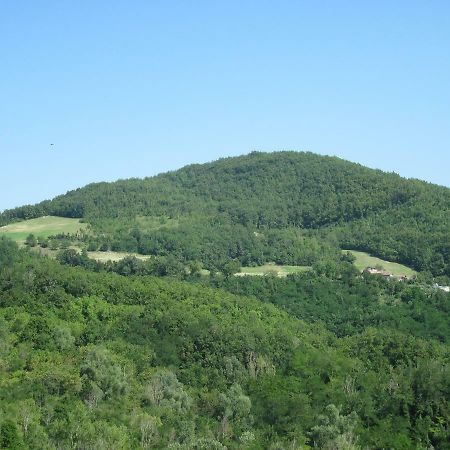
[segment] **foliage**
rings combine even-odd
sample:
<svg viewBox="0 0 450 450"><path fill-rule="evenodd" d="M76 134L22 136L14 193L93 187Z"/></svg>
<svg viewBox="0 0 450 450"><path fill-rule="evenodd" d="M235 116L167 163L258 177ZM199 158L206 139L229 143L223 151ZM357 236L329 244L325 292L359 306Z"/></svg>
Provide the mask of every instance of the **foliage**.
<svg viewBox="0 0 450 450"><path fill-rule="evenodd" d="M368 169L341 160L304 153L284 152L276 154L257 153L186 168L152 178L93 184L42 203L4 212L0 217L1 225L51 214L90 222L86 232L33 235L22 249L0 236L0 446L6 448L54 449L65 448L92 449L308 449L450 449L450 295L432 286L433 278L445 284L449 273L450 190ZM402 282L359 273L352 253L342 253L341 248L370 252L388 260L402 262L420 271L415 279ZM287 278L235 276L242 266L253 267L268 263L309 267L308 272L288 274ZM102 263L89 258L89 251L110 251L151 255L144 259L131 255L119 261ZM56 261L39 255L36 248L43 252L57 256Z"/></svg>
<svg viewBox="0 0 450 450"><path fill-rule="evenodd" d="M334 334L315 324L311 325L276 307L250 296L234 295L219 287L202 286L198 277L196 283L146 276L122 276L104 271L96 272L42 258L3 239L0 243L0 261L9 261L0 266L0 424L2 442L12 448L223 448L292 448L317 445L330 448L448 448L450 419L448 400L450 392L449 345L438 343L430 332L424 333L425 340L413 336L407 327L404 333L389 326L376 328L360 324L349 335L342 322L334 325ZM268 282L280 293L296 288L301 293L307 275L295 275L286 279L221 277L211 279L210 283L221 283L230 291L233 283L251 284L255 294L259 285L263 295L268 292ZM413 286L396 284L384 286L380 280L354 278L354 282L380 293L398 287L398 296L406 301L424 302ZM324 323L331 329L333 312L319 311ZM316 288L327 279L317 275ZM336 292L345 292L342 285Z"/></svg>
<svg viewBox="0 0 450 450"><path fill-rule="evenodd" d="M6 211L0 217L0 224L51 214L71 218L82 218L90 223L93 232L82 236L91 251L97 249L132 252L162 256L172 255L181 261L201 261L206 269L216 270L232 258L244 266L260 265L266 262L311 266L324 256L338 258L338 247L364 251L387 260L402 263L421 271L428 271L437 276L450 275L450 190L415 180L405 180L397 175L369 169L339 159L306 153L284 152L267 154L254 152L245 156L223 159L209 164L188 166L180 170L145 179L120 180L114 183L95 183L33 206L28 206Z"/></svg>

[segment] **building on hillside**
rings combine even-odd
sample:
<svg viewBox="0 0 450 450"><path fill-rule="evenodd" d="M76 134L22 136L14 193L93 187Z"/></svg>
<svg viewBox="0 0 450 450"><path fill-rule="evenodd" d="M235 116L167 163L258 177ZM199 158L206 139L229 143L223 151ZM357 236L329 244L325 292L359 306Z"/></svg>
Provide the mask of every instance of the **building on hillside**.
<svg viewBox="0 0 450 450"><path fill-rule="evenodd" d="M436 283L433 286L434 288L439 289L445 292L450 293L450 286L443 286Z"/></svg>
<svg viewBox="0 0 450 450"><path fill-rule="evenodd" d="M384 277L385 278L389 278L393 277L393 275L385 270L372 267L368 267L363 271L366 273L373 275L379 275Z"/></svg>
<svg viewBox="0 0 450 450"><path fill-rule="evenodd" d="M367 267L364 271L364 273L381 276L385 278L386 279L394 279L398 281L407 281L410 279L405 275L395 275L383 269L371 267Z"/></svg>

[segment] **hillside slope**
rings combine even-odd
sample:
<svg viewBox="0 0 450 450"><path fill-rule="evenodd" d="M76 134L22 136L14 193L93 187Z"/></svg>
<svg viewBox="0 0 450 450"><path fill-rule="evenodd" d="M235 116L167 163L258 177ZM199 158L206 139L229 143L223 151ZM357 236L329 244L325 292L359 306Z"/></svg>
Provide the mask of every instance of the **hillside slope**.
<svg viewBox="0 0 450 450"><path fill-rule="evenodd" d="M367 251L383 258L408 264L418 270L427 270L436 275L450 275L450 189L415 180L410 180L335 158L295 152L254 153L245 156L222 159L212 163L188 166L179 170L144 179L121 180L114 183L95 183L33 206L27 206L4 212L0 217L0 224L47 214L83 218L92 224L97 233L108 237L95 241L98 247L105 244L116 249L153 254L179 253L183 259L199 259L207 266L217 264L212 255L220 253L245 265L260 264L278 258L278 262L286 264L310 264L312 257L305 256L301 250L308 246L307 255L318 251L310 249L319 246L322 253L334 253L323 248L324 237L333 246L339 243L344 247ZM161 226L146 228L138 219L144 217L161 222ZM297 245L305 236L319 238L314 241ZM296 248L298 255L289 255L285 247ZM263 242L254 234L261 233ZM271 253L270 249L278 246L278 250Z"/></svg>
<svg viewBox="0 0 450 450"><path fill-rule="evenodd" d="M78 268L68 267L18 248L10 241L0 239L0 441L3 448L53 449L58 448L109 449L186 449L341 448L387 448L423 450L430 447L448 449L450 415L447 401L450 387L448 346L393 331L369 328L360 334L339 340L318 325L309 325L272 306L254 299L174 280L149 277L124 277L109 273L94 273ZM341 447L343 442L351 442L352 446Z"/></svg>

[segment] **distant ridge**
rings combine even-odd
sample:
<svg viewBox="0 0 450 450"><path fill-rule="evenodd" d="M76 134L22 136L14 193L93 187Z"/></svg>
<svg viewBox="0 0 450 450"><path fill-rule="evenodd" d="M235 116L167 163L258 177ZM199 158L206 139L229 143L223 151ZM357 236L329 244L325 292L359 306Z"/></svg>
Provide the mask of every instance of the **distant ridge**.
<svg viewBox="0 0 450 450"><path fill-rule="evenodd" d="M244 156L224 158L211 163L190 165L178 170L143 179L120 180L112 183L94 183L32 206L25 206L5 211L0 216L0 225L49 214L66 217L82 218L94 224L108 219L121 221L139 216L168 217L186 222L226 224L254 230L263 229L280 230L294 227L303 230L321 230L344 247L367 251L386 259L407 264L418 270L427 270L433 273L450 275L450 189L418 180L405 179L395 174L369 168L334 157L322 156L307 152L283 152L267 153L253 152Z"/></svg>

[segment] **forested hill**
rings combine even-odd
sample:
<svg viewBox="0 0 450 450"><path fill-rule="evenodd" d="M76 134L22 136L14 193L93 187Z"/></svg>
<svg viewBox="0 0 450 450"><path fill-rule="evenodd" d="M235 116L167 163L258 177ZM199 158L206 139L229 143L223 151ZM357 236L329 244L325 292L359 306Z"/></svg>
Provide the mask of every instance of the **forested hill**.
<svg viewBox="0 0 450 450"><path fill-rule="evenodd" d="M71 232L59 226L44 236L25 235L21 248L7 237L0 237L0 449L213 449L220 450L299 449L450 450L450 368L449 295L427 281L447 282L450 274L450 189L377 171L334 158L305 153L284 152L271 154L257 153L203 165L194 165L155 177L89 185L49 201L4 212L0 217L2 224L45 215L83 218L84 222L50 217L31 222L71 222ZM434 274L419 273L416 279L403 281L359 273L347 248L366 250ZM232 276L239 268L267 262L304 267L285 278ZM125 257L118 262L99 263L89 253L108 250L152 254L150 258Z"/></svg>
<svg viewBox="0 0 450 450"><path fill-rule="evenodd" d="M27 206L3 212L2 223L15 218L29 218L49 214L71 217L107 217L168 214L175 216L198 212L227 213L233 220L246 224L251 223L259 227L278 227L292 225L308 228L354 220L379 211L414 204L426 199L431 202L433 207L448 207L450 200L450 190L415 180L405 180L397 175L371 169L333 157L321 156L310 153L284 152L274 153L262 153L254 152L245 156L221 159L213 163L191 165L174 172L165 173L151 178L122 180L112 183L95 183L33 206Z"/></svg>
<svg viewBox="0 0 450 450"><path fill-rule="evenodd" d="M398 311L386 304L371 321L385 324L378 328L368 327L348 336L337 320L335 325L346 337L338 338L316 323L310 325L295 317L302 315L293 302L287 312L253 298L234 295L222 290L175 280L143 276L127 277L104 272L98 273L58 264L0 237L0 449L176 449L180 450L347 449L449 450L450 423L449 404L450 382L449 347L433 339L433 321L427 299L420 289L410 288L396 301L405 304ZM361 289L384 291L381 280L357 280ZM332 320L333 313L316 302L315 315ZM292 295L291 284L284 289L276 288L282 304ZM432 302L448 308L443 293L435 291ZM331 295L323 296L330 281L325 280L319 297L336 306ZM269 291L258 280L254 278L250 292ZM405 330L424 330L423 339ZM392 330L396 320L404 326ZM301 297L309 288L299 290Z"/></svg>
<svg viewBox="0 0 450 450"><path fill-rule="evenodd" d="M299 229L315 230L325 228L342 246L369 251L387 259L404 262L420 270L428 270L438 275L449 274L450 244L450 189L415 180L406 180L397 175L371 169L336 158L296 152L262 153L254 152L245 156L223 159L208 164L187 166L179 170L144 179L121 180L113 183L95 183L33 206L26 206L4 212L0 217L0 224L49 214L70 217L83 217L99 229L103 219L129 219L142 216L176 219L181 228L189 223L191 228L184 230L186 235L198 233L199 223L207 223L219 227L239 227L232 234L240 234L240 226L248 230ZM136 250L148 252L140 247L137 241ZM258 263L254 257L250 262Z"/></svg>

